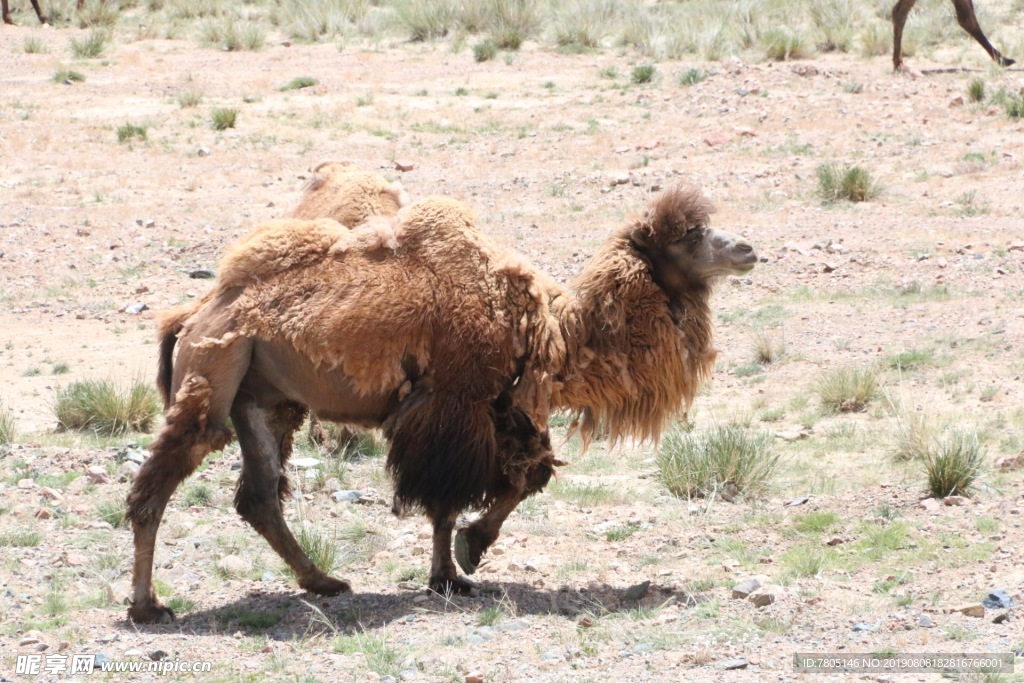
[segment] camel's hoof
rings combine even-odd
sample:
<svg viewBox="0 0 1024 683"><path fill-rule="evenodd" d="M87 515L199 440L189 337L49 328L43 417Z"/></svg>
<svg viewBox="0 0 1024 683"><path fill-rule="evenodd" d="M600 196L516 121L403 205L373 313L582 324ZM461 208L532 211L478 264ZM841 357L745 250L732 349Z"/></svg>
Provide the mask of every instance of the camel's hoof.
<svg viewBox="0 0 1024 683"><path fill-rule="evenodd" d="M453 578L431 578L429 585L430 590L443 596L456 595L471 596L476 588L475 584L465 579L458 577Z"/></svg>
<svg viewBox="0 0 1024 683"><path fill-rule="evenodd" d="M148 602L150 603L132 604L128 610L128 615L129 619L136 623L152 624L163 623L169 623L175 621L175 616L172 610L155 602Z"/></svg>
<svg viewBox="0 0 1024 683"><path fill-rule="evenodd" d="M468 575L474 574L480 564L472 561L469 545L468 534L465 529L457 531L454 542L454 556L461 569Z"/></svg>
<svg viewBox="0 0 1024 683"><path fill-rule="evenodd" d="M320 575L306 580L300 581L300 587L308 591L319 595L332 596L351 591L350 583L325 575Z"/></svg>

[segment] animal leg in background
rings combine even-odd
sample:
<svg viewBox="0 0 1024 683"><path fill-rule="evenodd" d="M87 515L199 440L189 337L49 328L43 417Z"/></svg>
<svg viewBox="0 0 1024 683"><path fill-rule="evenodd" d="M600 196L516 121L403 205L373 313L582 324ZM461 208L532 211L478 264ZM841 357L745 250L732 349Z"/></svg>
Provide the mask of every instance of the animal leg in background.
<svg viewBox="0 0 1024 683"><path fill-rule="evenodd" d="M959 25L983 47L993 60L1002 66L1007 67L1015 63L1015 60L1004 56L992 46L981 29L976 17L972 0L953 0L954 5ZM909 13L915 4L916 0L898 0L892 11L892 18L894 30L893 55L893 63L895 71L902 68L902 35Z"/></svg>
<svg viewBox="0 0 1024 683"><path fill-rule="evenodd" d="M243 391L238 394L231 410L231 418L237 432L243 458L243 466L235 498L235 506L241 517L262 535L295 573L302 588L321 595L333 595L350 590L349 584L329 576L312 563L298 544L284 520L281 505L289 490L284 468L291 451L293 434L300 427L305 415L305 408L297 404L283 403L269 409L260 408L253 398Z"/></svg>
<svg viewBox="0 0 1024 683"><path fill-rule="evenodd" d="M13 25L13 21L10 16L8 0L2 0L0 3L0 9L2 9L2 21L6 24ZM31 0L31 3L41 24L47 24L48 20L42 11L38 0ZM81 2L84 0L79 0L79 9L81 9Z"/></svg>

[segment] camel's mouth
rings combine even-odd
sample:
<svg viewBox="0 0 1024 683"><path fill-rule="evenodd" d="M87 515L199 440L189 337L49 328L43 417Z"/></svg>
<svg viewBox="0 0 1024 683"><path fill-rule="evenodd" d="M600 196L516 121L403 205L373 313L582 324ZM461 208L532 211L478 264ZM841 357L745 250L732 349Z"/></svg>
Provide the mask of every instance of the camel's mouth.
<svg viewBox="0 0 1024 683"><path fill-rule="evenodd" d="M759 258L757 253L751 245L745 243L740 247L735 249L731 255L730 259L732 267L737 273L746 273L753 269L758 262Z"/></svg>

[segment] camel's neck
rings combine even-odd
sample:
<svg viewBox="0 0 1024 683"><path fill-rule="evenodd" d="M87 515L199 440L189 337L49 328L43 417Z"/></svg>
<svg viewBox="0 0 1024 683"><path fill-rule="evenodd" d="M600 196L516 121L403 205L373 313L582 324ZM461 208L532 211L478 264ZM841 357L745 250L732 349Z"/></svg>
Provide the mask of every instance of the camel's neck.
<svg viewBox="0 0 1024 683"><path fill-rule="evenodd" d="M711 373L715 358L707 287L670 297L652 281L648 266L623 239L611 239L578 279L575 306L581 329L581 341L565 375L557 382L553 394L555 406L572 411L579 417L581 433L586 441L598 434L615 440L629 436L644 439L657 439L670 418L689 409L692 399Z"/></svg>

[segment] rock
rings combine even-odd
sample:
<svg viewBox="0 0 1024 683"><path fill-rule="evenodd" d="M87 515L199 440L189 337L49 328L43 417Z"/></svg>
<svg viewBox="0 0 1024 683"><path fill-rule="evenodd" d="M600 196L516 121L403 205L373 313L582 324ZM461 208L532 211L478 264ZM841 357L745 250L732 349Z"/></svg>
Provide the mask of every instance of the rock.
<svg viewBox="0 0 1024 683"><path fill-rule="evenodd" d="M986 598L982 601L982 605L986 608L991 609L1008 609L1014 607L1014 602L1012 598L1005 589L998 589L990 592Z"/></svg>
<svg viewBox="0 0 1024 683"><path fill-rule="evenodd" d="M776 438L782 439L783 441L792 442L807 438L810 433L806 430L800 429L802 430L792 430L780 431L775 433Z"/></svg>
<svg viewBox="0 0 1024 683"><path fill-rule="evenodd" d="M994 619L993 617L992 623L997 624L1001 624L1007 622L1012 621L1011 617L1010 612L1005 612L998 614Z"/></svg>
<svg viewBox="0 0 1024 683"><path fill-rule="evenodd" d="M856 624L851 628L855 632L870 632L875 630L875 627L865 623L861 622Z"/></svg>
<svg viewBox="0 0 1024 683"><path fill-rule="evenodd" d="M610 178L608 183L611 187L628 184L630 181L630 174L627 172L618 172Z"/></svg>
<svg viewBox="0 0 1024 683"><path fill-rule="evenodd" d="M353 490L344 490L340 491L335 491L330 497L336 502L343 503L358 503L363 495L361 492Z"/></svg>
<svg viewBox="0 0 1024 683"><path fill-rule="evenodd" d="M577 623L579 627L586 628L591 628L594 624L593 620L590 617L584 616L579 619Z"/></svg>
<svg viewBox="0 0 1024 683"><path fill-rule="evenodd" d="M267 582L276 580L278 576L274 573L269 571L265 571L261 576L261 581Z"/></svg>
<svg viewBox="0 0 1024 683"><path fill-rule="evenodd" d="M629 587L625 592L623 596L624 600L630 600L637 601L641 599L646 595L651 584L652 583L648 580L641 583Z"/></svg>
<svg viewBox="0 0 1024 683"><path fill-rule="evenodd" d="M144 303L128 304L122 309L125 313L133 315L137 315L144 311L149 309L148 305Z"/></svg>
<svg viewBox="0 0 1024 683"><path fill-rule="evenodd" d="M845 539L838 537L831 537L826 543L826 545L832 547L845 543Z"/></svg>
<svg viewBox="0 0 1024 683"><path fill-rule="evenodd" d="M938 501L933 498L928 498L919 502L919 506L923 508L929 512L935 512L940 509L940 505Z"/></svg>
<svg viewBox="0 0 1024 683"><path fill-rule="evenodd" d="M934 620L928 614L923 614L919 616L917 623L919 627L924 628L930 628L934 627Z"/></svg>
<svg viewBox="0 0 1024 683"><path fill-rule="evenodd" d="M328 491L332 493L344 490L344 488L341 481L335 477L329 477L324 483L323 488Z"/></svg>
<svg viewBox="0 0 1024 683"><path fill-rule="evenodd" d="M294 458L289 461L292 466L301 469L308 469L318 467L320 464L320 459L308 457L306 458Z"/></svg>
<svg viewBox="0 0 1024 683"><path fill-rule="evenodd" d="M95 654L94 659L94 666L99 667L111 661L110 657L104 653L100 652Z"/></svg>
<svg viewBox="0 0 1024 683"><path fill-rule="evenodd" d="M465 674L464 683L484 683L484 677L482 673L476 671Z"/></svg>
<svg viewBox="0 0 1024 683"><path fill-rule="evenodd" d="M252 570L252 566L250 562L236 555L227 555L217 562L217 566L218 570L231 577L238 578L243 576Z"/></svg>
<svg viewBox="0 0 1024 683"><path fill-rule="evenodd" d="M498 632L512 632L524 630L528 630L530 627L530 622L523 618L500 622L493 629Z"/></svg>
<svg viewBox="0 0 1024 683"><path fill-rule="evenodd" d="M216 276L214 271L209 269L198 269L190 272L188 276L192 279L214 279Z"/></svg>
<svg viewBox="0 0 1024 683"><path fill-rule="evenodd" d="M60 492L54 489L47 487L41 487L39 492L40 496L49 500L58 501L62 500L63 496Z"/></svg>
<svg viewBox="0 0 1024 683"><path fill-rule="evenodd" d="M960 107L964 105L964 99L962 95L956 95L950 102L949 107Z"/></svg>
<svg viewBox="0 0 1024 683"><path fill-rule="evenodd" d="M197 149L197 155L200 157L206 157L211 155L211 151L208 147L202 146Z"/></svg>
<svg viewBox="0 0 1024 683"><path fill-rule="evenodd" d="M968 503L968 499L962 496L954 495L943 498L943 504L947 506L962 506Z"/></svg>
<svg viewBox="0 0 1024 683"><path fill-rule="evenodd" d="M52 518L53 514L49 508L41 507L36 512L34 515L35 518L44 520Z"/></svg>
<svg viewBox="0 0 1024 683"><path fill-rule="evenodd" d="M35 482L29 478L21 479L17 482L18 489L25 490L31 489L35 487Z"/></svg>
<svg viewBox="0 0 1024 683"><path fill-rule="evenodd" d="M27 636L22 638L19 642L19 646L24 647L40 643L40 639L36 637L32 636Z"/></svg>
<svg viewBox="0 0 1024 683"><path fill-rule="evenodd" d="M132 482L140 467L137 463L125 461L119 466L115 475L118 482Z"/></svg>
<svg viewBox="0 0 1024 683"><path fill-rule="evenodd" d="M143 656L142 650L133 648L125 651L123 656L126 658L138 658Z"/></svg>
<svg viewBox="0 0 1024 683"><path fill-rule="evenodd" d="M759 608L768 606L774 603L776 599L774 592L767 590L760 590L748 596L747 600Z"/></svg>
<svg viewBox="0 0 1024 683"><path fill-rule="evenodd" d="M994 459L993 463L995 468L1001 470L1011 470L1024 469L1024 454L1017 454L1019 455L1008 456L1000 456Z"/></svg>
<svg viewBox="0 0 1024 683"><path fill-rule="evenodd" d="M797 506L805 504L809 502L809 498L805 497L799 497L801 498L796 498L785 503L784 507L790 507Z"/></svg>
<svg viewBox="0 0 1024 683"><path fill-rule="evenodd" d="M430 598L430 596L425 594L421 594L413 597L413 602L418 603L427 602Z"/></svg>
<svg viewBox="0 0 1024 683"><path fill-rule="evenodd" d="M978 618L984 617L985 611L985 606L981 603L966 603L947 610L950 613L961 613L967 616Z"/></svg>
<svg viewBox="0 0 1024 683"><path fill-rule="evenodd" d="M157 649L152 651L148 653L148 657L153 661L161 661L169 656L167 652L161 649Z"/></svg>
<svg viewBox="0 0 1024 683"><path fill-rule="evenodd" d="M719 146L728 142L731 140L731 135L723 131L711 131L703 138L703 142L708 146L713 147Z"/></svg>
<svg viewBox="0 0 1024 683"><path fill-rule="evenodd" d="M748 660L744 658L732 658L730 659L722 660L716 664L716 668L727 671L730 670L739 670L746 669L749 664Z"/></svg>
<svg viewBox="0 0 1024 683"><path fill-rule="evenodd" d="M90 482L96 484L104 484L109 483L110 479L106 471L102 466L94 465L88 468L86 474Z"/></svg>
<svg viewBox="0 0 1024 683"><path fill-rule="evenodd" d="M737 583L732 590L732 597L735 599L745 599L752 593L762 586L756 578L750 578Z"/></svg>
<svg viewBox="0 0 1024 683"><path fill-rule="evenodd" d="M395 160L395 169L401 172L409 172L415 169L415 164L408 160Z"/></svg>

